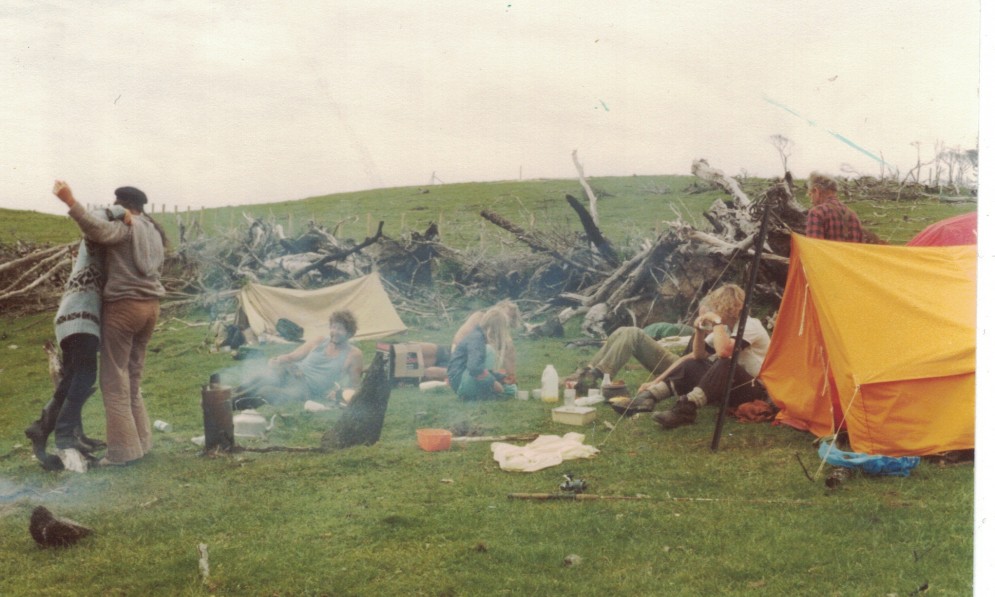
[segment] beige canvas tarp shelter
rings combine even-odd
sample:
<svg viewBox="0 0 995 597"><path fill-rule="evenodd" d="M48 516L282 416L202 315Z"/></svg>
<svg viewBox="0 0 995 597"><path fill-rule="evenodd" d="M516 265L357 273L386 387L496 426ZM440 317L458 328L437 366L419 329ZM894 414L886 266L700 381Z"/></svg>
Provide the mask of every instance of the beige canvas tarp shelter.
<svg viewBox="0 0 995 597"><path fill-rule="evenodd" d="M377 272L366 276L328 287L310 290L280 288L251 283L242 289L239 295L240 306L254 334L276 334L276 322L282 318L289 319L304 329L304 339L310 339L328 334L328 317L333 311L348 309L356 316L358 323L357 339L370 339L384 337L406 331L406 327L400 318L384 289Z"/></svg>

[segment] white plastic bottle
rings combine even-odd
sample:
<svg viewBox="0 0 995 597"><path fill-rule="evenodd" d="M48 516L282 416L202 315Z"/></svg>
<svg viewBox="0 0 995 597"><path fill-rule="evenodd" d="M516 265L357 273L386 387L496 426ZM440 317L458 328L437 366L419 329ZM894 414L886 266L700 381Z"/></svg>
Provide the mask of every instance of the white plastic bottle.
<svg viewBox="0 0 995 597"><path fill-rule="evenodd" d="M541 398L544 402L551 403L555 403L559 401L559 377L557 372L552 364L548 364L543 371L541 378Z"/></svg>

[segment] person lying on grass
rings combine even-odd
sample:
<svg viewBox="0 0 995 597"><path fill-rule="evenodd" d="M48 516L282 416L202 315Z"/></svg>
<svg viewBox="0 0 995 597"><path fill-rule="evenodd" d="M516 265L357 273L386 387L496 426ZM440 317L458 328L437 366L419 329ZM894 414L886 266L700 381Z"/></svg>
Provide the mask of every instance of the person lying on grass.
<svg viewBox="0 0 995 597"><path fill-rule="evenodd" d="M271 358L267 367L236 387L233 393L235 407L239 409L250 408L266 403L276 404L314 400L327 400L344 404L348 403L360 382L362 373L362 351L350 343L350 339L357 333L357 321L351 310L334 311L329 318L329 333L327 337L319 337L305 343L292 352Z"/></svg>

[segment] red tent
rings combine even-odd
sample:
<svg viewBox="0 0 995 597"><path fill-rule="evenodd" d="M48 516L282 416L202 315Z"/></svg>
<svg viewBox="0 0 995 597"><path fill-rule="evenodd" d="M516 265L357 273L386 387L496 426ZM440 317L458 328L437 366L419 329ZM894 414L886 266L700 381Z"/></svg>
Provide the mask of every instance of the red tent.
<svg viewBox="0 0 995 597"><path fill-rule="evenodd" d="M928 226L907 243L907 246L939 246L970 245L977 244L977 233L978 227L977 212L971 212L942 220Z"/></svg>

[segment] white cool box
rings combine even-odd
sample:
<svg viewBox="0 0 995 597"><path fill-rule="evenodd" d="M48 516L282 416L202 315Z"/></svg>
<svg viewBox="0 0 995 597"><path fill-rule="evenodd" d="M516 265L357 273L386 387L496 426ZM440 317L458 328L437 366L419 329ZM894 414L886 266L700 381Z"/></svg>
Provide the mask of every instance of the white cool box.
<svg viewBox="0 0 995 597"><path fill-rule="evenodd" d="M572 425L585 425L594 421L596 417L596 409L592 407L578 406L563 406L552 409L552 418L554 422L562 423Z"/></svg>

